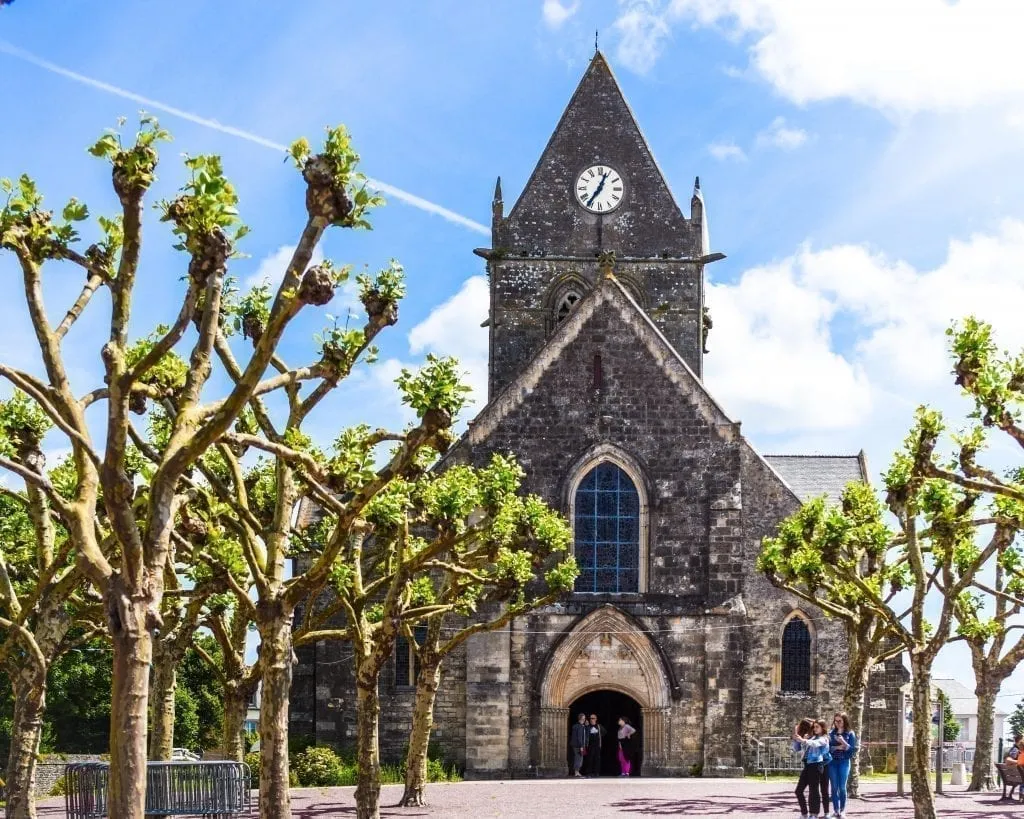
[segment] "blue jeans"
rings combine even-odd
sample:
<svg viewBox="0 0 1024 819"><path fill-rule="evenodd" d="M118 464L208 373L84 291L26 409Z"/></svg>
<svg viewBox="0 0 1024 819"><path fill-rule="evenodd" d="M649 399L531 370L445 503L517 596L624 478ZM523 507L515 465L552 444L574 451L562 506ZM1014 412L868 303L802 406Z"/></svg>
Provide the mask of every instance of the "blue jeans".
<svg viewBox="0 0 1024 819"><path fill-rule="evenodd" d="M836 812L845 811L847 796L846 788L851 766L851 759L839 760L833 759L827 767L831 788L831 801Z"/></svg>

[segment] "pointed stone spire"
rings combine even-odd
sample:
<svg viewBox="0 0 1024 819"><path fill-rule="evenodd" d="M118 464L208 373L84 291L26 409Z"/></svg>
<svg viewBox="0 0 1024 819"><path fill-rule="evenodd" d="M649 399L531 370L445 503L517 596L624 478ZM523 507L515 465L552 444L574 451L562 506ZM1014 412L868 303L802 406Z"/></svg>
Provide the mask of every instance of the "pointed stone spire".
<svg viewBox="0 0 1024 819"><path fill-rule="evenodd" d="M695 179L693 195L691 201L691 221L696 224L699 224L701 240L700 255L705 255L711 253L707 219L705 211L705 206L703 194L701 189L699 175Z"/></svg>
<svg viewBox="0 0 1024 819"><path fill-rule="evenodd" d="M505 242L503 226L505 222L503 208L503 199L500 176L498 176L496 181L492 203L492 247L496 248L505 246Z"/></svg>

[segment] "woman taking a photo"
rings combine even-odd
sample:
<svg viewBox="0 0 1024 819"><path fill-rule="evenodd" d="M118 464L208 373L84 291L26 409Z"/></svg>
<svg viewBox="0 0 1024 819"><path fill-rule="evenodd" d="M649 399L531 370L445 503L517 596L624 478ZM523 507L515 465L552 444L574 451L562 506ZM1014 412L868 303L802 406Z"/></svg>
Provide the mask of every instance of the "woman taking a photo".
<svg viewBox="0 0 1024 819"><path fill-rule="evenodd" d="M829 748L832 758L827 770L831 788L831 798L834 812L833 819L844 818L847 798L847 783L853 758L857 749L857 739L855 733L851 730L848 716L845 712L835 713L833 726L829 734Z"/></svg>
<svg viewBox="0 0 1024 819"><path fill-rule="evenodd" d="M821 779L824 774L825 762L828 757L829 738L826 736L827 726L823 720L814 720L804 719L794 727L793 738L793 750L801 752L804 765L795 790L800 809L802 819L806 819L810 816L817 816L821 807ZM810 788L810 814L804 791Z"/></svg>

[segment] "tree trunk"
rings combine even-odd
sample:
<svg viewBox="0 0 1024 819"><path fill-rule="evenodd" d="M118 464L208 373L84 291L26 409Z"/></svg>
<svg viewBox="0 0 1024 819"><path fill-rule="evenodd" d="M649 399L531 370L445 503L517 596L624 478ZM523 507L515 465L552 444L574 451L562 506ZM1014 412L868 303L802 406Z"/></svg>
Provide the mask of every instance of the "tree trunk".
<svg viewBox="0 0 1024 819"><path fill-rule="evenodd" d="M847 789L849 798L858 798L861 752L860 744L863 739L862 735L864 703L873 657L856 657L851 659L843 700L843 704L850 721L850 728L855 734L858 741L858 751L852 759Z"/></svg>
<svg viewBox="0 0 1024 819"><path fill-rule="evenodd" d="M357 819L379 819L380 783L380 767L378 735L380 704L378 685L379 671L367 667L373 664L365 659L357 673L357 784L355 795Z"/></svg>
<svg viewBox="0 0 1024 819"><path fill-rule="evenodd" d="M975 692L978 704L977 717L978 721L971 781L967 791L981 791L987 778L991 774L993 754L994 732L994 716L995 700L1002 681L983 678L978 678Z"/></svg>
<svg viewBox="0 0 1024 819"><path fill-rule="evenodd" d="M15 704L7 769L7 799L5 813L6 819L35 819L36 813L34 798L36 766L45 708L46 676L42 674L25 671L12 679Z"/></svg>
<svg viewBox="0 0 1024 819"><path fill-rule="evenodd" d="M929 751L931 738L932 714L930 684L930 659L925 660L911 652L913 720L913 741L911 763L911 788L915 819L936 819L936 815L929 774Z"/></svg>
<svg viewBox="0 0 1024 819"><path fill-rule="evenodd" d="M222 724L222 751L227 759L242 762L245 754L244 731L244 724L248 709L249 692L244 690L237 684L232 682L224 687L223 719Z"/></svg>
<svg viewBox="0 0 1024 819"><path fill-rule="evenodd" d="M425 806L424 791L427 779L428 746L433 723L433 714L435 701L441 678L441 658L421 650L413 721L406 761L405 789L399 806Z"/></svg>
<svg viewBox="0 0 1024 819"><path fill-rule="evenodd" d="M150 696L149 700L150 712L149 759L161 761L170 761L174 742L175 702L176 684L176 665L172 658L165 656L159 649L155 649Z"/></svg>
<svg viewBox="0 0 1024 819"><path fill-rule="evenodd" d="M110 764L110 779L108 801L109 819L143 819L145 807L149 675L152 656L152 636L147 627L147 609L144 599L130 599L114 576L108 594L107 607L110 618L113 649L113 681L111 705Z"/></svg>
<svg viewBox="0 0 1024 819"><path fill-rule="evenodd" d="M261 640L260 655L262 665L263 683L259 728L261 761L259 802L261 819L290 819L289 767L288 752L289 718L289 701L293 663L292 630L291 616L280 603L260 603L260 615L264 614L263 609L273 608L273 612L258 620Z"/></svg>

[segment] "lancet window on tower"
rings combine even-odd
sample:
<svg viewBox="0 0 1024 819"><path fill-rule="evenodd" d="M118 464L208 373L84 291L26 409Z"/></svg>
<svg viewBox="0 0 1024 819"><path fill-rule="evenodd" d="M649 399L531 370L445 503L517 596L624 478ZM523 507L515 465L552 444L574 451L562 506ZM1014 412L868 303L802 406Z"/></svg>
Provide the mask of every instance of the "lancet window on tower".
<svg viewBox="0 0 1024 819"><path fill-rule="evenodd" d="M599 464L584 477L576 489L574 510L575 554L581 572L575 584L578 592L622 593L639 591L640 516L640 498L636 487L627 473L616 464L607 461Z"/></svg>
<svg viewBox="0 0 1024 819"><path fill-rule="evenodd" d="M558 304L555 319L557 324L563 321L569 314L581 297L579 293L575 291L568 291L561 299Z"/></svg>

